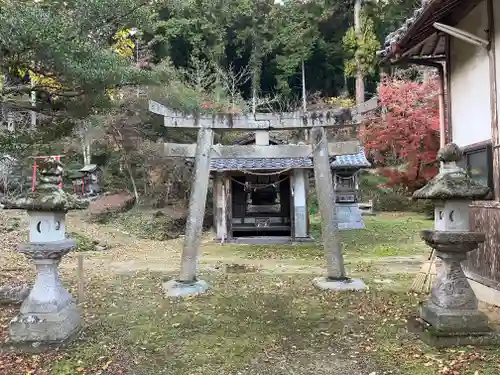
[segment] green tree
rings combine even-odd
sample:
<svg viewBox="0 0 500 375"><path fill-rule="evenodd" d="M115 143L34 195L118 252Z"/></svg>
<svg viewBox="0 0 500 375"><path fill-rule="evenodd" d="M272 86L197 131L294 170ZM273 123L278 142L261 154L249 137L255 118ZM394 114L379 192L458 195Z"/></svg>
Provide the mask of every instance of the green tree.
<svg viewBox="0 0 500 375"><path fill-rule="evenodd" d="M156 63L168 57L176 68L189 68L192 58L197 58L207 66L240 71L247 68L253 79L241 81L239 88L244 99L251 100L254 92L264 96L278 92L289 102L301 94L301 66L304 61L308 92L318 92L327 97L339 96L345 89L344 60L354 58L354 51L344 48L343 39L353 22L353 1L321 0L284 0L278 3L273 0L189 0L181 2L167 2L159 12L160 23L153 23L148 38L153 49ZM372 72L376 66L373 60L375 42L382 42L386 34L411 13L410 0L389 0L384 2L376 1L365 1L363 7L368 22L369 36L362 48L368 62L365 66ZM374 92L378 77L376 68L373 75L366 77L367 91Z"/></svg>
<svg viewBox="0 0 500 375"><path fill-rule="evenodd" d="M316 45L321 45L322 37L319 28L320 21L326 16L327 11L320 2L304 2L297 0L288 0L283 3L280 10L279 25L276 37L278 42L276 60L279 71L278 80L278 86L281 91L289 94L291 91L289 84L289 79L297 74L303 63L305 66L312 56Z"/></svg>
<svg viewBox="0 0 500 375"><path fill-rule="evenodd" d="M372 19L364 13L361 16L361 24L359 36L357 36L354 27L350 27L347 31L343 39L343 44L347 54L350 58L345 61L345 74L349 77L355 77L357 69L357 60L359 60L359 67L364 76L375 74L376 62L376 53L380 48L380 43L374 31L374 23Z"/></svg>
<svg viewBox="0 0 500 375"><path fill-rule="evenodd" d="M97 108L103 108L110 104L108 89L141 83L150 82L151 73L136 68L131 62L130 57L116 54L111 47L112 39L116 32L139 23L146 22L154 16L154 11L145 1L119 0L22 1L3 0L1 4L0 21L0 70L7 79L3 82L0 92L0 103L4 106L15 109L32 109L52 116L57 114L72 117L83 117ZM33 90L38 96L34 107L29 95Z"/></svg>

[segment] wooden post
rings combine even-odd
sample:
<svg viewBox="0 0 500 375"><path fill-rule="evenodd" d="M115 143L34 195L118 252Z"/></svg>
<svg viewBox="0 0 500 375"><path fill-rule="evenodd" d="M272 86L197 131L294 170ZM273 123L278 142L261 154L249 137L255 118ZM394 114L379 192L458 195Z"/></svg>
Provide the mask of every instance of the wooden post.
<svg viewBox="0 0 500 375"><path fill-rule="evenodd" d="M79 254L77 258L78 262L77 269L77 274L78 294L78 302L79 304L83 302L84 300L84 268L83 262L84 264L84 259L82 254Z"/></svg>
<svg viewBox="0 0 500 375"><path fill-rule="evenodd" d="M444 68L442 65L438 70L439 78L440 82L439 89L439 118L440 140L440 148L443 148L446 144L446 132L445 109L445 79Z"/></svg>
<svg viewBox="0 0 500 375"><path fill-rule="evenodd" d="M226 219L225 215L226 215L224 207L226 203L225 200L226 199L224 191L224 175L220 172L216 172L213 181L214 216L214 226L216 233L216 239L222 243L226 240L226 225L225 223Z"/></svg>
<svg viewBox="0 0 500 375"><path fill-rule="evenodd" d="M196 281L196 272L197 260L200 244L209 181L210 165L210 155L213 142L213 129L206 127L200 127L198 131L198 135L195 160L195 168L191 190L188 215L183 252L182 255L179 281L187 283Z"/></svg>
<svg viewBox="0 0 500 375"><path fill-rule="evenodd" d="M438 68L438 74L440 82L439 83L439 124L440 144L440 148L443 148L446 144L446 131L445 108L445 78L444 65L439 64ZM443 166L443 162L440 162L440 169L442 170Z"/></svg>
<svg viewBox="0 0 500 375"><path fill-rule="evenodd" d="M231 172L224 172L224 192L225 198L224 196L225 203L224 210L225 214L226 234L226 240L232 240L233 236L232 237L233 232L232 227L233 206L232 204L233 200L232 196L233 192L232 185L232 176Z"/></svg>
<svg viewBox="0 0 500 375"><path fill-rule="evenodd" d="M335 195L333 187L332 176L326 136L324 127L319 126L311 128L311 134L310 139L312 143L315 181L318 201L322 219L322 237L327 264L327 276L329 280L337 280L341 281L346 279L343 258L341 248L335 202Z"/></svg>
<svg viewBox="0 0 500 375"><path fill-rule="evenodd" d="M293 206L294 230L293 237L301 239L308 238L307 223L306 219L308 215L307 208L307 193L306 184L307 180L306 176L307 170L303 169L295 169L293 172L293 179L291 185L294 193L292 198Z"/></svg>
<svg viewBox="0 0 500 375"><path fill-rule="evenodd" d="M494 6L494 0L487 0L488 28L488 37L489 43L488 52L489 62L490 84L491 117L491 134L493 149L493 178L494 196L496 201L500 201L500 138L498 126L497 88L496 67L495 29Z"/></svg>

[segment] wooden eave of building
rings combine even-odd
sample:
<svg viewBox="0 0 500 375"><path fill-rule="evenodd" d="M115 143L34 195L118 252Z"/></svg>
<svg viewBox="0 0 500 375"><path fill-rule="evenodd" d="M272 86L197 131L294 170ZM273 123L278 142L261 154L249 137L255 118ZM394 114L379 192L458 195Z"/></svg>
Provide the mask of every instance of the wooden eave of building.
<svg viewBox="0 0 500 375"><path fill-rule="evenodd" d="M437 22L445 24L449 26L454 26L462 20L481 0L428 0L424 5L415 11L413 17L407 19L403 26L394 32L388 35L385 41L384 48L379 54L382 63L396 63L406 59L417 60L437 61L444 60L447 52L446 43L446 35L435 29L433 25Z"/></svg>

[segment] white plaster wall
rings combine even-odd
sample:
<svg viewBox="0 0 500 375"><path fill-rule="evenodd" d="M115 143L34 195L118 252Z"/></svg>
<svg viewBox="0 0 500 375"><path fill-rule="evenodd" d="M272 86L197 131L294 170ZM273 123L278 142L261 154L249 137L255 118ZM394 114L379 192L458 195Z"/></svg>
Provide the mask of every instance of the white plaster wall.
<svg viewBox="0 0 500 375"><path fill-rule="evenodd" d="M452 140L461 147L491 139L491 111L488 55L486 49L452 37L451 42L451 64L450 71L451 77L450 82L452 129ZM487 40L487 23L486 1L482 1L455 27L471 33Z"/></svg>

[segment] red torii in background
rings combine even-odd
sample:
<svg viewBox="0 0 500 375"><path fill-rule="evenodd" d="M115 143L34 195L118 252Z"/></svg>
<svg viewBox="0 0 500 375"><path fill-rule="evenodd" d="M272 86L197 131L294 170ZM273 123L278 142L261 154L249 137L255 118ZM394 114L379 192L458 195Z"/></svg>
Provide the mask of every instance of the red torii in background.
<svg viewBox="0 0 500 375"><path fill-rule="evenodd" d="M32 192L35 190L36 182L37 163L36 160L39 159L45 159L51 157L55 157L59 162L61 157L64 157L64 155L53 155L51 156L41 156L33 157L34 159L33 169L32 178ZM59 189L62 189L62 183L61 183L58 185Z"/></svg>

